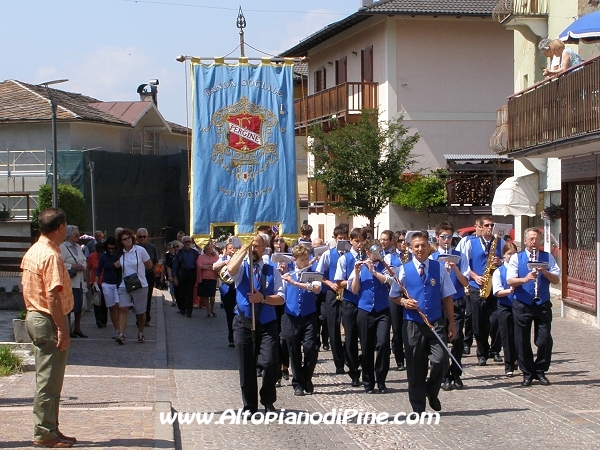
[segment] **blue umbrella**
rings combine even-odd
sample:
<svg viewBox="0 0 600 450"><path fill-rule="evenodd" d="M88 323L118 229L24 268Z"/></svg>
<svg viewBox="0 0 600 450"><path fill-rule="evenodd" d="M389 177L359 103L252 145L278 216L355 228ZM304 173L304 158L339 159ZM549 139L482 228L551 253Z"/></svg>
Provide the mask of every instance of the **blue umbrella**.
<svg viewBox="0 0 600 450"><path fill-rule="evenodd" d="M585 15L576 20L565 29L558 37L562 41L570 43L578 43L580 39L583 42L589 42L597 40L600 40L600 10L586 15Z"/></svg>

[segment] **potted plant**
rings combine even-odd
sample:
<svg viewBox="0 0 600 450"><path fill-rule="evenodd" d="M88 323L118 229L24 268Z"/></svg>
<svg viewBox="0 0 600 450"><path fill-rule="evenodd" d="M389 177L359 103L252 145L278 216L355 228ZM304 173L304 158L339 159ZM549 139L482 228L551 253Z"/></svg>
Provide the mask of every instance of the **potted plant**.
<svg viewBox="0 0 600 450"><path fill-rule="evenodd" d="M8 210L5 204L1 204L0 215L0 221L5 221L9 220L13 218L12 212L9 208Z"/></svg>
<svg viewBox="0 0 600 450"><path fill-rule="evenodd" d="M17 318L13 319L13 324L14 338L15 342L20 343L28 343L32 342L26 329L25 323L25 319L27 312L26 310L21 310L17 316Z"/></svg>
<svg viewBox="0 0 600 450"><path fill-rule="evenodd" d="M551 204L545 207L541 212L540 217L544 220L548 220L554 222L559 218L560 218L564 215L565 211L561 204Z"/></svg>

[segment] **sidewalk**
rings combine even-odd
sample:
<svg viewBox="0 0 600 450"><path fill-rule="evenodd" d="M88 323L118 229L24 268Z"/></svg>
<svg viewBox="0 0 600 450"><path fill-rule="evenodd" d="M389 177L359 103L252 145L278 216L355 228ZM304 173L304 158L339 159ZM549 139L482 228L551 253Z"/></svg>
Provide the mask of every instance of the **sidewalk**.
<svg viewBox="0 0 600 450"><path fill-rule="evenodd" d="M138 344L134 313L129 313L126 334L129 338L124 346L119 346L111 337L114 330L110 323L106 328L96 328L93 310L84 313L82 319L82 331L90 337L72 339L62 394L60 411L61 429L64 433L78 438L77 448L143 449L154 448L174 448L173 433L168 427L155 427L155 419L161 411L170 411L167 387L165 330L162 291L155 290L153 306L151 326L145 329L146 343ZM33 430L32 404L35 382L35 372L27 372L7 382L0 378L0 448L32 448Z"/></svg>
<svg viewBox="0 0 600 450"><path fill-rule="evenodd" d="M123 449L174 448L187 450L244 448L261 450L306 448L315 449L497 449L524 447L535 449L600 449L600 330L556 316L553 323L554 349L552 366L548 376L553 385L545 387L536 383L530 388L520 388L521 377L505 378L502 364L491 363L484 367L477 367L474 353L462 359L467 373L464 391L440 392L442 411L439 425L300 425L272 424L268 425L160 424L160 412L181 412L213 412L217 418L227 409L239 409L242 405L234 349L228 347L224 310L216 306L217 318L205 318L205 310L195 310L192 318L181 316L161 297L155 299L152 324L146 331L146 344L139 344L131 337L125 346L118 346L111 338L112 328L96 328L92 312L85 313L83 329L89 339L76 338L72 344L61 404L61 427L65 433L76 436L80 441L75 448L113 448ZM320 352L315 377L315 395L294 398L290 380L277 390L276 408L285 412L327 413L333 409L353 408L365 412L386 412L392 415L410 409L407 395L406 372L390 371L387 383L389 394L366 395L361 389L350 388L348 375L335 375L330 352ZM10 380L0 379L0 448L31 448L32 436L31 404L34 386L34 373L26 373ZM135 337L134 316L130 313L127 334Z"/></svg>

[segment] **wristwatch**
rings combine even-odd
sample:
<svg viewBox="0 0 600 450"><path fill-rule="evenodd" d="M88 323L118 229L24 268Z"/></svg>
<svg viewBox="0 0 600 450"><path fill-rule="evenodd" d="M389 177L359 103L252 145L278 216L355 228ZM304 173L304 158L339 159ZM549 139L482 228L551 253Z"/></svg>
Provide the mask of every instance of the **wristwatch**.
<svg viewBox="0 0 600 450"><path fill-rule="evenodd" d="M266 304L266 296L263 295L263 299L261 301L262 304Z"/></svg>

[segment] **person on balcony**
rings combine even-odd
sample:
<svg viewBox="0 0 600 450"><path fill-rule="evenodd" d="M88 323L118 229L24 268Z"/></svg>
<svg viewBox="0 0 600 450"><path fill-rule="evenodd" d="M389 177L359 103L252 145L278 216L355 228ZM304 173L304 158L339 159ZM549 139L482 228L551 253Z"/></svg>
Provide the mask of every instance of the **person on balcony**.
<svg viewBox="0 0 600 450"><path fill-rule="evenodd" d="M551 41L548 45L553 55L560 58L560 64L558 68L550 68L544 69L543 74L546 76L550 76L560 74L569 68L582 62L581 57L576 52L569 48L566 48L563 42L559 38Z"/></svg>

